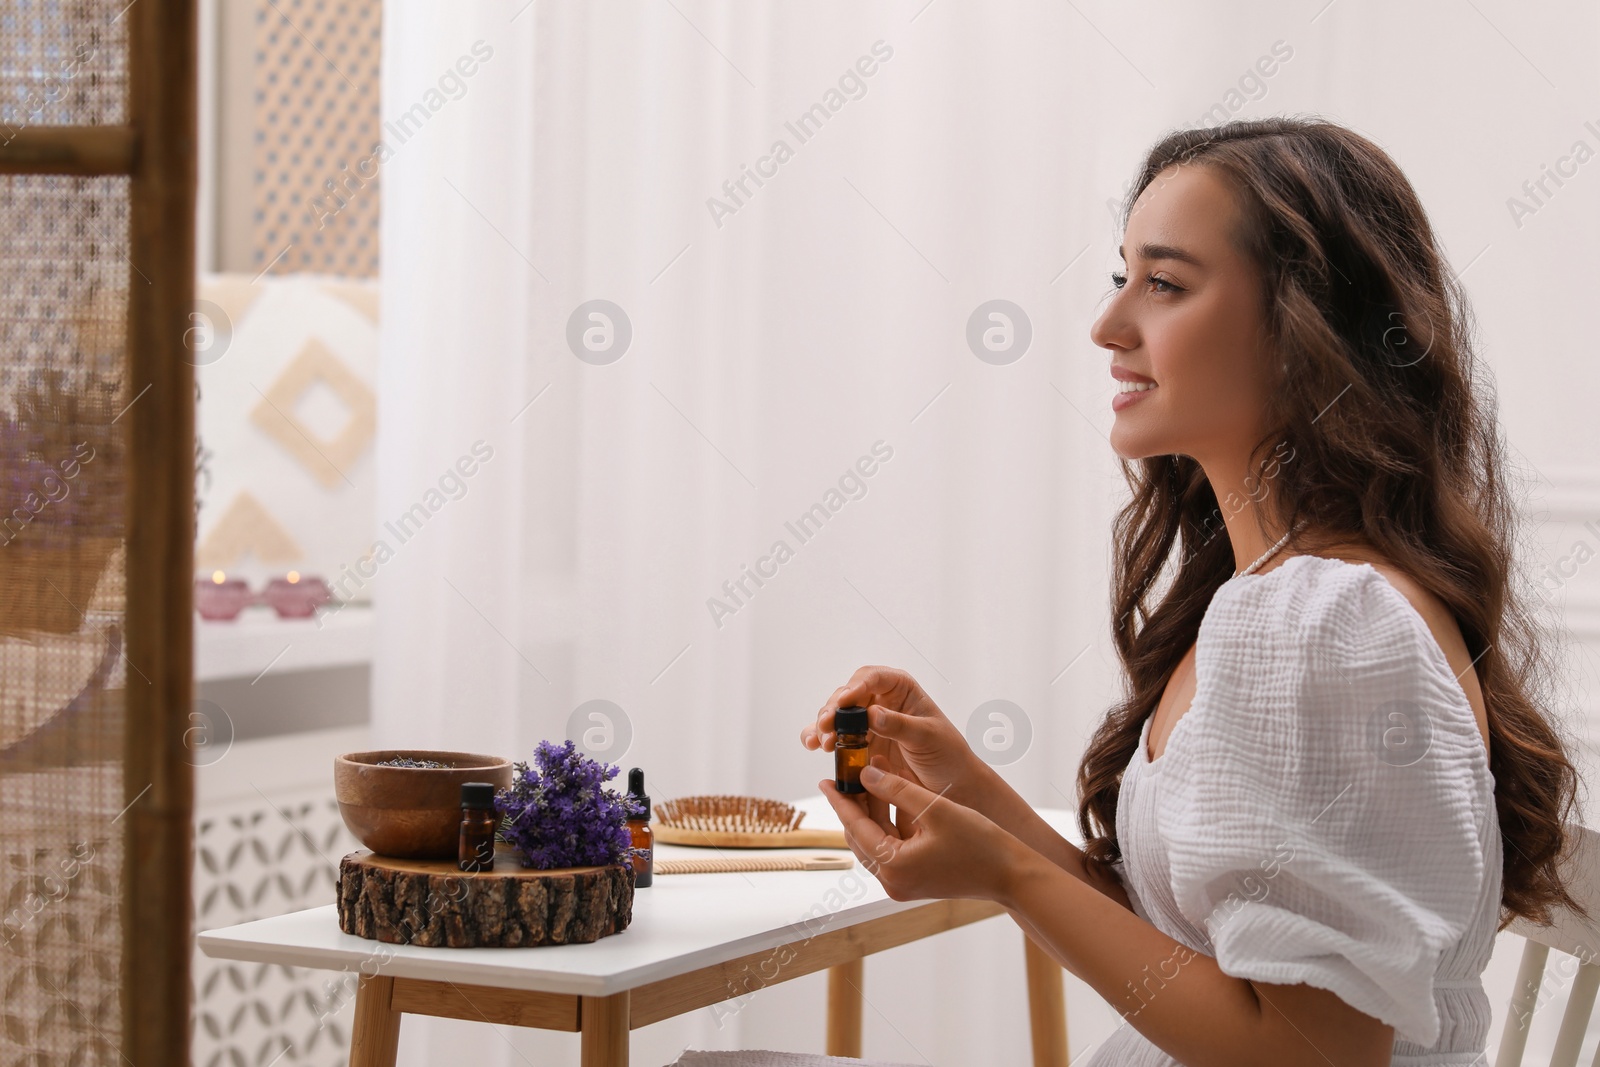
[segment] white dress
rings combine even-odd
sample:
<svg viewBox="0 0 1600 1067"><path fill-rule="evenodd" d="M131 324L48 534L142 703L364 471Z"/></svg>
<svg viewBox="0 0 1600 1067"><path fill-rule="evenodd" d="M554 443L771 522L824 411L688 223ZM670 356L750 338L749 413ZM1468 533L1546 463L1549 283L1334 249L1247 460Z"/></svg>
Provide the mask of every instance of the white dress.
<svg viewBox="0 0 1600 1067"><path fill-rule="evenodd" d="M1488 761L1471 706L1437 642L1408 600L1370 565L1297 555L1265 574L1234 577L1216 592L1198 631L1194 702L1178 720L1159 759L1148 759L1148 720L1122 779L1116 822L1123 856L1117 868L1137 914L1192 950L1215 958L1226 974L1269 983L1303 983L1329 990L1359 1010L1394 1026L1393 1065L1482 1065L1491 1009L1480 978L1491 952L1501 910L1501 843ZM1178 1063L1126 1022L1086 1062L1091 1067L1172 1067ZM1146 1005L1182 970L1178 963L1154 960L1134 985Z"/></svg>

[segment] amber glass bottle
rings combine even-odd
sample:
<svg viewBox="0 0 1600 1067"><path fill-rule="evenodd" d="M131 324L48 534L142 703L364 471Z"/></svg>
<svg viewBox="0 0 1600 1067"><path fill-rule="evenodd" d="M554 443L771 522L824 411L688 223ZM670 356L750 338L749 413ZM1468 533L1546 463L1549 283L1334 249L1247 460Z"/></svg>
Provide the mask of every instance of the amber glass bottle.
<svg viewBox="0 0 1600 1067"><path fill-rule="evenodd" d="M861 771L868 765L868 713L864 707L847 707L836 710L834 719L835 737L836 787L840 793L849 794L865 793L865 789L860 780Z"/></svg>
<svg viewBox="0 0 1600 1067"><path fill-rule="evenodd" d="M635 888L648 887L653 883L653 831L649 825L651 809L649 796L645 794L643 769L635 767L629 773L629 788L628 799L634 803L637 814L626 822L631 839L631 847L636 850L632 858L635 875Z"/></svg>
<svg viewBox="0 0 1600 1067"><path fill-rule="evenodd" d="M462 816L459 837L458 866L461 871L471 872L492 870L494 864L495 835L499 822L499 817L494 804L495 788L492 783L468 782L461 785Z"/></svg>

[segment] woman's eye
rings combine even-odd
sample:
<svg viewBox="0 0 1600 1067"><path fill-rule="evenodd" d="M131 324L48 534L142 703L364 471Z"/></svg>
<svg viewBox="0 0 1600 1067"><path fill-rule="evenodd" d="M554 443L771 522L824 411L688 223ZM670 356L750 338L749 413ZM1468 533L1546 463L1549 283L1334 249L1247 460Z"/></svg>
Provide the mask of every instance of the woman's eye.
<svg viewBox="0 0 1600 1067"><path fill-rule="evenodd" d="M1161 293L1179 292L1183 291L1181 287L1167 280L1152 274L1146 277L1147 284L1158 287L1154 291ZM1127 281L1127 274L1120 272L1113 272L1110 277L1113 287L1119 290L1123 288Z"/></svg>

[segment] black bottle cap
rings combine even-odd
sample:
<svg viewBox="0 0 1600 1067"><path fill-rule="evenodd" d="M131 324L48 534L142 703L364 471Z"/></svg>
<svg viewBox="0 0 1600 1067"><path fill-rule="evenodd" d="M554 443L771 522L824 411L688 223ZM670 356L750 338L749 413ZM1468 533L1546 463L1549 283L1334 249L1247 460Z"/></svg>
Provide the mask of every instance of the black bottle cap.
<svg viewBox="0 0 1600 1067"><path fill-rule="evenodd" d="M496 807L494 801L496 789L492 783L474 782L469 782L461 784L461 807L468 809L477 809L492 810Z"/></svg>
<svg viewBox="0 0 1600 1067"><path fill-rule="evenodd" d="M628 797L637 805L642 808L642 813L632 816L634 820L649 821L651 814L651 804L649 796L645 794L644 773L642 768L636 767L630 770L628 780Z"/></svg>
<svg viewBox="0 0 1600 1067"><path fill-rule="evenodd" d="M868 729L868 713L866 708L857 706L839 708L835 714L835 733L865 733Z"/></svg>

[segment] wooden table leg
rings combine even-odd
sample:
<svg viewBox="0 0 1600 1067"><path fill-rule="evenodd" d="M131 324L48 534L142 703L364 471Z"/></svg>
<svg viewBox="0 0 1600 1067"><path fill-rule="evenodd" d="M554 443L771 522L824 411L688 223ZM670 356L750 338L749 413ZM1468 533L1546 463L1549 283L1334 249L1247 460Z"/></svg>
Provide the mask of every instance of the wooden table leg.
<svg viewBox="0 0 1600 1067"><path fill-rule="evenodd" d="M1031 1036L1034 1067L1068 1067L1068 1056L1063 971L1059 964L1024 933L1026 978L1028 991Z"/></svg>
<svg viewBox="0 0 1600 1067"><path fill-rule="evenodd" d="M401 1014L391 1008L393 977L378 975L364 975L359 978L349 1061L350 1067L394 1067L396 1062Z"/></svg>
<svg viewBox="0 0 1600 1067"><path fill-rule="evenodd" d="M628 991L609 996L595 997L582 997L580 1009L581 1041L581 1067L628 1067L631 997Z"/></svg>
<svg viewBox="0 0 1600 1067"><path fill-rule="evenodd" d="M860 1057L862 1053L864 958L859 957L848 962L831 967L828 971L828 991L825 1052L829 1056Z"/></svg>

